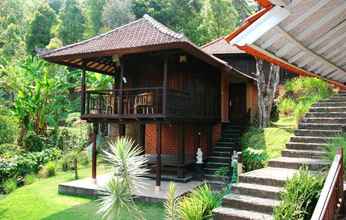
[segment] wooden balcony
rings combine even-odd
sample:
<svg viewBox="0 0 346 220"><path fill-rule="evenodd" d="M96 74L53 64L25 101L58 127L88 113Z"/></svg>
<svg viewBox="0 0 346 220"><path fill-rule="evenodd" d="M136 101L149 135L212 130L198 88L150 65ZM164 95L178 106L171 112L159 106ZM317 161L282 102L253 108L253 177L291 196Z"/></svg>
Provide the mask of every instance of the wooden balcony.
<svg viewBox="0 0 346 220"><path fill-rule="evenodd" d="M168 89L164 90L163 87L152 87L148 88L134 88L110 90L92 90L86 91L84 95L82 94L81 106L82 119L91 120L103 119L116 120L129 120L134 119L139 120L143 120L171 118L187 118L192 117L192 113L191 96L186 92L173 89Z"/></svg>

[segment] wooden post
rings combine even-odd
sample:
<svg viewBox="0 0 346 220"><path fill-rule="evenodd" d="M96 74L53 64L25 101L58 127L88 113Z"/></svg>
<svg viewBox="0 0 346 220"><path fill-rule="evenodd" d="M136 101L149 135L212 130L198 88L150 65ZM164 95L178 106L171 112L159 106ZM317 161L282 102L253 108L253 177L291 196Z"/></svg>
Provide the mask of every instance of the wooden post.
<svg viewBox="0 0 346 220"><path fill-rule="evenodd" d="M167 105L167 80L168 64L168 58L166 55L164 58L163 75L163 82L162 99L163 97L162 102L162 114L165 115L166 115Z"/></svg>
<svg viewBox="0 0 346 220"><path fill-rule="evenodd" d="M118 124L119 134L120 137L124 137L126 133L126 128L125 124Z"/></svg>
<svg viewBox="0 0 346 220"><path fill-rule="evenodd" d="M116 114L118 109L116 108L118 107L117 104L118 103L117 100L117 94L116 89L117 89L116 85L117 87L116 83L117 81L116 76L117 78L116 69L116 65L114 65L114 68L112 88L113 92L112 90L113 98L113 104L112 109L113 107L113 112L111 113Z"/></svg>
<svg viewBox="0 0 346 220"><path fill-rule="evenodd" d="M86 73L84 68L84 64L83 67L81 78L81 95L80 93L81 97L81 116L85 114L85 105L86 89Z"/></svg>
<svg viewBox="0 0 346 220"><path fill-rule="evenodd" d="M145 124L141 123L139 123L138 136L138 144L143 150L143 155L145 152Z"/></svg>
<svg viewBox="0 0 346 220"><path fill-rule="evenodd" d="M183 122L181 125L181 127L179 130L179 142L177 150L177 158L179 162L179 164L180 162L183 166L185 162L185 126ZM179 178L183 178L185 174L184 166L177 168L177 175Z"/></svg>
<svg viewBox="0 0 346 220"><path fill-rule="evenodd" d="M120 75L119 88L118 105L118 114L123 114L123 85L124 69L124 60L122 59L120 59Z"/></svg>
<svg viewBox="0 0 346 220"><path fill-rule="evenodd" d="M93 127L92 140L92 180L93 178L96 182L96 178L97 172L96 174L97 159L96 144L98 129L98 123L93 123Z"/></svg>
<svg viewBox="0 0 346 220"><path fill-rule="evenodd" d="M156 186L159 190L159 188L161 184L161 128L162 130L161 126L162 126L160 122L159 122L155 125L157 125L156 129L157 139L156 151L157 155L156 164Z"/></svg>

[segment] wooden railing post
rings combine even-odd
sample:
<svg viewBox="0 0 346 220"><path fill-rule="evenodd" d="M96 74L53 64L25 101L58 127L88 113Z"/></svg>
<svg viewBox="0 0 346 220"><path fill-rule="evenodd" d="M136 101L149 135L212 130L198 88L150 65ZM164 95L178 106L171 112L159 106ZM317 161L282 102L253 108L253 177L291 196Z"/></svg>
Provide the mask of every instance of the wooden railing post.
<svg viewBox="0 0 346 220"><path fill-rule="evenodd" d="M162 114L165 115L166 115L167 109L167 80L168 64L168 59L166 55L164 59L163 76L163 84L162 99L163 97L162 102Z"/></svg>
<svg viewBox="0 0 346 220"><path fill-rule="evenodd" d="M312 216L311 220L332 220L338 212L342 208L343 198L343 175L344 171L343 162L343 149L339 148L334 159L329 171L319 198Z"/></svg>
<svg viewBox="0 0 346 220"><path fill-rule="evenodd" d="M81 116L85 114L85 100L86 94L85 96L86 92L86 75L84 67L84 64L83 67L81 78L81 95L80 93L81 97L81 107L80 112L81 110Z"/></svg>

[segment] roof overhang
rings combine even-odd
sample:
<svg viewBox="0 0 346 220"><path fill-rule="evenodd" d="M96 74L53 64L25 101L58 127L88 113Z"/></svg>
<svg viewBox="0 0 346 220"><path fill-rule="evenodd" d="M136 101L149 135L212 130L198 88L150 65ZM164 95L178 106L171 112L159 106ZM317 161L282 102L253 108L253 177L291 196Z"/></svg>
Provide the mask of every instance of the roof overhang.
<svg viewBox="0 0 346 220"><path fill-rule="evenodd" d="M225 40L252 55L276 64L292 72L300 75L317 76L345 90L346 74L346 2L343 0L259 0L256 1L264 8L247 19L239 28L225 37Z"/></svg>

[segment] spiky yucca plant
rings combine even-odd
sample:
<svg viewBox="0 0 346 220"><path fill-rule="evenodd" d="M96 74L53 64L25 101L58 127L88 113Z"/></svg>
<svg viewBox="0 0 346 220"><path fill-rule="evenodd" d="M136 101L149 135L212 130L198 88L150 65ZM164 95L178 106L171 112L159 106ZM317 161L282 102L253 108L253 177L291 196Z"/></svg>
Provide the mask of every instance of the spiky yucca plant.
<svg viewBox="0 0 346 220"><path fill-rule="evenodd" d="M176 198L176 187L174 183L172 182L170 182L168 190L167 199L167 200L165 203L165 219L168 220L178 220L179 218L178 209L179 209L178 205L178 201Z"/></svg>
<svg viewBox="0 0 346 220"><path fill-rule="evenodd" d="M110 151L104 151L104 160L113 166L114 175L110 181L103 189L104 194L100 200L100 206L98 212L102 215L103 219L116 219L120 214L120 210L127 210L129 214L133 215L134 218L141 219L143 218L141 214L136 206L132 196L137 189L142 185L142 176L148 172L146 165L148 159L142 154L142 150L136 145L134 141L127 137L118 138L114 143L110 143Z"/></svg>

